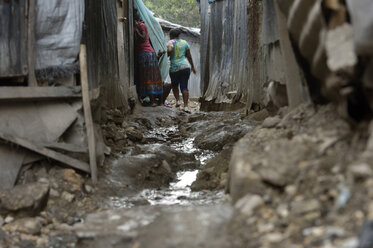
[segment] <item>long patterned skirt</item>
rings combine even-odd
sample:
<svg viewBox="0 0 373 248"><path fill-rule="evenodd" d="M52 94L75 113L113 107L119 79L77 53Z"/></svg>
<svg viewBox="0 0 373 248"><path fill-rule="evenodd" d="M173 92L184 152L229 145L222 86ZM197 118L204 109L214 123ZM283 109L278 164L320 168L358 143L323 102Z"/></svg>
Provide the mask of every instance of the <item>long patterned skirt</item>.
<svg viewBox="0 0 373 248"><path fill-rule="evenodd" d="M157 57L155 53L143 52L138 55L135 81L137 90L139 97L144 97L152 95L163 95L163 85L159 66Z"/></svg>

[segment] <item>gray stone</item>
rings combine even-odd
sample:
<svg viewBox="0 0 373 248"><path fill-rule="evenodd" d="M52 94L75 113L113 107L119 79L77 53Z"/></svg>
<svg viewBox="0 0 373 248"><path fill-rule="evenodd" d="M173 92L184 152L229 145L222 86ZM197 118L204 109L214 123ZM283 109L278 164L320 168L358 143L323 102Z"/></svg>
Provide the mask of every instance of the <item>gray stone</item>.
<svg viewBox="0 0 373 248"><path fill-rule="evenodd" d="M75 195L69 193L65 191L65 192L62 193L62 198L68 202L70 202L70 203L75 199Z"/></svg>
<svg viewBox="0 0 373 248"><path fill-rule="evenodd" d="M10 216L7 216L4 221L7 225L8 224L14 221L14 217Z"/></svg>
<svg viewBox="0 0 373 248"><path fill-rule="evenodd" d="M370 177L373 175L373 171L370 165L366 163L358 163L351 165L348 169L348 171L352 174L355 179L365 179Z"/></svg>
<svg viewBox="0 0 373 248"><path fill-rule="evenodd" d="M295 196L297 193L297 187L294 185L288 185L287 187L286 185L285 191L287 195L291 196Z"/></svg>
<svg viewBox="0 0 373 248"><path fill-rule="evenodd" d="M85 183L84 188L87 193L92 193L94 189L93 188L93 187L87 184L86 185Z"/></svg>
<svg viewBox="0 0 373 248"><path fill-rule="evenodd" d="M1 215L0 217L0 228L5 222L5 221L3 217Z"/></svg>
<svg viewBox="0 0 373 248"><path fill-rule="evenodd" d="M265 119L262 125L263 128L273 128L277 126L281 121L280 117L278 116L274 116L276 117L269 117Z"/></svg>
<svg viewBox="0 0 373 248"><path fill-rule="evenodd" d="M253 215L255 210L264 205L264 202L261 196L249 194L237 201L236 205L235 203L235 208L237 209L243 214L247 216L251 216Z"/></svg>
<svg viewBox="0 0 373 248"><path fill-rule="evenodd" d="M306 214L311 212L320 211L321 207L321 206L318 200L314 199L313 200L296 202L293 203L291 211L293 215L301 215Z"/></svg>
<svg viewBox="0 0 373 248"><path fill-rule="evenodd" d="M204 132L197 136L194 142L196 146L202 149L217 151L221 151L225 145L231 144L235 142L244 136L252 127L248 125L242 124L237 124L235 125L229 125L222 127L218 125L214 128L211 129L206 132Z"/></svg>
<svg viewBox="0 0 373 248"><path fill-rule="evenodd" d="M166 160L163 160L162 163L163 168L166 169L169 173L173 173L172 172L171 168L169 164Z"/></svg>
<svg viewBox="0 0 373 248"><path fill-rule="evenodd" d="M141 132L132 127L130 127L125 130L127 136L130 140L134 142L138 141L142 141L144 137L143 136Z"/></svg>
<svg viewBox="0 0 373 248"><path fill-rule="evenodd" d="M48 198L49 192L49 184L41 183L34 183L30 184L21 185L17 186L11 190L5 191L0 192L0 213L2 214L15 213L24 216L35 215L39 213L43 208L46 204Z"/></svg>
<svg viewBox="0 0 373 248"><path fill-rule="evenodd" d="M4 226L4 229L11 232L19 232L32 235L35 235L40 233L42 226L42 225L39 219L37 218L22 218L24 219L19 219L11 223Z"/></svg>
<svg viewBox="0 0 373 248"><path fill-rule="evenodd" d="M54 189L50 189L50 197L59 198L60 197L60 193L56 190Z"/></svg>
<svg viewBox="0 0 373 248"><path fill-rule="evenodd" d="M264 182L270 184L274 186L281 187L285 187L287 184L287 180L288 180L285 175L283 175L275 170L271 168L261 168L259 171L259 173L263 181Z"/></svg>

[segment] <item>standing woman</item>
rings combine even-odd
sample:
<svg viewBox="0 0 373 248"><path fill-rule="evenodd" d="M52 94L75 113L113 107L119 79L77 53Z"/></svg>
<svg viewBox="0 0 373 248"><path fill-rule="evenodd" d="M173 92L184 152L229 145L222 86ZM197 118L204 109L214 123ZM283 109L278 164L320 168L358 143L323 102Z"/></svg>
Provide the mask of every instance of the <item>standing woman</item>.
<svg viewBox="0 0 373 248"><path fill-rule="evenodd" d="M157 95L161 100L163 93L163 85L159 65L157 56L150 42L148 30L145 24L141 19L136 8L134 12L135 26L135 35L137 64L136 69L136 74L135 78L137 91L138 94L141 99L148 97L150 98L150 105L154 107L157 106L156 99Z"/></svg>
<svg viewBox="0 0 373 248"><path fill-rule="evenodd" d="M171 64L170 69L170 74L172 89L177 102L176 106L178 107L181 105L179 93L179 86L182 93L184 104L184 111L189 112L188 103L189 97L188 82L190 77L191 71L196 75L196 72L190 50L190 46L186 41L179 38L181 31L180 29L172 29L170 32L170 40L168 44L168 54L170 57Z"/></svg>

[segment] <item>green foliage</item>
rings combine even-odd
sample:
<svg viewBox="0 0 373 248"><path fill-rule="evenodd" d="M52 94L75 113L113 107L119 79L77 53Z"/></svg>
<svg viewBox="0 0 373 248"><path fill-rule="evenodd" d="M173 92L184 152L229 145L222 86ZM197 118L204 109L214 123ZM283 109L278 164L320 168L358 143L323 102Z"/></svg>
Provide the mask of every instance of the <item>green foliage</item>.
<svg viewBox="0 0 373 248"><path fill-rule="evenodd" d="M200 21L199 6L196 2L196 0L143 0L145 4L151 11L155 13L155 16L177 24L179 24L188 27L200 27Z"/></svg>

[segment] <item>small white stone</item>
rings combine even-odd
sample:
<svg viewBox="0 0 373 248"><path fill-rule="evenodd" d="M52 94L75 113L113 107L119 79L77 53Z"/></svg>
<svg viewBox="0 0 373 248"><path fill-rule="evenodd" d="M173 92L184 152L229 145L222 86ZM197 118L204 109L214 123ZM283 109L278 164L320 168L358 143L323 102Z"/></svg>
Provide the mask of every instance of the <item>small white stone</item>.
<svg viewBox="0 0 373 248"><path fill-rule="evenodd" d="M14 221L14 217L10 216L7 216L5 219L5 223L8 224Z"/></svg>
<svg viewBox="0 0 373 248"><path fill-rule="evenodd" d="M84 187L86 192L88 193L92 193L93 191L93 187L87 184L85 184Z"/></svg>
<svg viewBox="0 0 373 248"><path fill-rule="evenodd" d="M74 195L67 192L63 192L62 194L62 198L69 202L72 202L75 198L75 196Z"/></svg>
<svg viewBox="0 0 373 248"><path fill-rule="evenodd" d="M263 241L266 243L278 243L282 241L284 239L282 234L280 233L273 233L265 235Z"/></svg>
<svg viewBox="0 0 373 248"><path fill-rule="evenodd" d="M271 223L259 223L257 227L258 227L259 234L260 233L265 233L272 232L274 230L275 226Z"/></svg>
<svg viewBox="0 0 373 248"><path fill-rule="evenodd" d="M239 200L238 201L235 205L236 209L237 209L243 214L248 215L246 216L251 216L257 208L265 204L261 196L249 194Z"/></svg>
<svg viewBox="0 0 373 248"><path fill-rule="evenodd" d="M366 163L358 163L360 164L355 164L350 166L348 170L354 177L356 179L362 178L363 179L370 177L373 175L373 171L371 167Z"/></svg>
<svg viewBox="0 0 373 248"><path fill-rule="evenodd" d="M287 195L291 196L295 196L297 192L297 187L294 185L290 185L285 188L285 193L286 191Z"/></svg>
<svg viewBox="0 0 373 248"><path fill-rule="evenodd" d="M282 204L278 206L276 210L277 214L281 217L283 218L287 218L289 216L289 212L288 207L286 204Z"/></svg>
<svg viewBox="0 0 373 248"><path fill-rule="evenodd" d="M50 192L49 193L51 197L58 198L60 197L60 193L56 190L54 189L50 189Z"/></svg>

